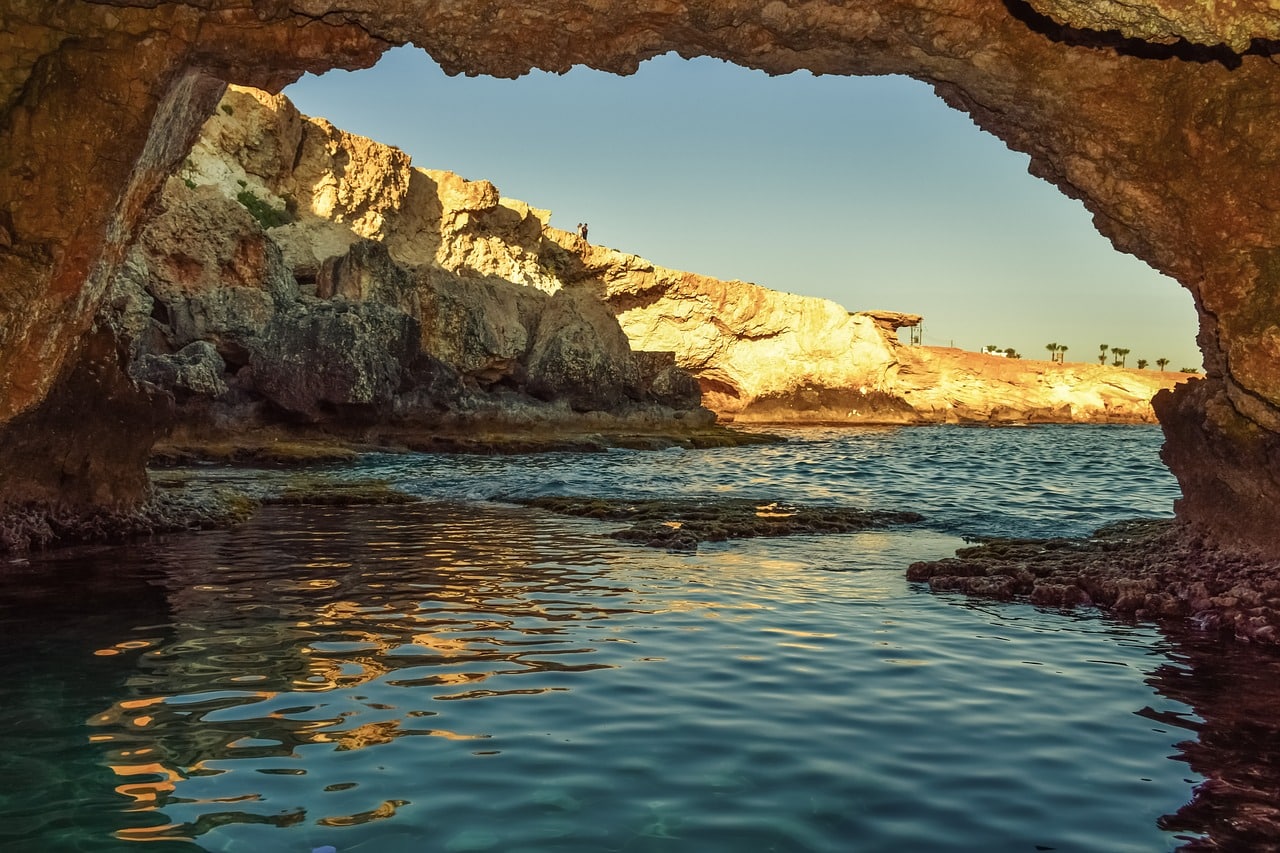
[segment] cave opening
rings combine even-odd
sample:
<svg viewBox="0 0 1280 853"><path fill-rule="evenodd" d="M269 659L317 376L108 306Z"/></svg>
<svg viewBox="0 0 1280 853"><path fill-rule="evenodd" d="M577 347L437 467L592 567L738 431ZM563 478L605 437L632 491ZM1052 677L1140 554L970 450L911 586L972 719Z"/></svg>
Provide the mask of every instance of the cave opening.
<svg viewBox="0 0 1280 853"><path fill-rule="evenodd" d="M907 77L836 77L798 73L775 77L709 58L654 57L628 78L578 67L563 75L535 71L516 80L445 75L424 52L409 47L390 50L374 68L307 76L284 90L304 114L327 118L340 128L404 149L418 167L454 171L469 179L492 181L504 195L552 212L552 225L569 231L586 220L591 240L664 266L834 301L851 311L886 310L923 315L925 345L979 351L992 346L1049 361L1048 342L1067 347L1064 360L1098 364L1100 345L1125 349L1127 366L1167 359L1168 369L1200 368L1194 305L1188 291L1132 256L1117 251L1097 232L1085 207L1027 172L1028 157L974 126L969 117L946 106L927 85Z"/></svg>

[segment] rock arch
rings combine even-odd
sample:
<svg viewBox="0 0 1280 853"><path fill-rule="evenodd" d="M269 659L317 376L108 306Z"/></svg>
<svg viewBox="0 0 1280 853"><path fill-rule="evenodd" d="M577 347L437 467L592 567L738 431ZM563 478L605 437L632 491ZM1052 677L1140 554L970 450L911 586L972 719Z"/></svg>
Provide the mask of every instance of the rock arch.
<svg viewBox="0 0 1280 853"><path fill-rule="evenodd" d="M391 45L415 42L452 73L516 76L534 67L558 72L578 63L622 74L660 52L712 56L777 74L803 68L832 75L903 73L930 83L946 101L1031 158L1031 170L1086 204L1104 236L1188 287L1199 311L1206 378L1157 400L1168 439L1164 457L1184 486L1179 515L1225 544L1280 551L1273 529L1280 510L1280 212L1280 72L1275 61L1280 15L1263 0L1233 5L1230 12L1164 0L1120 4L1107 0L871 0L853 5L827 0L596 0L584 4L555 0L193 0L8 0L0 29L0 501L43 500L97 506L136 499L148 439L128 389L112 384L112 349L88 336L102 292L158 183L181 159L227 80L277 90L303 72L367 66ZM119 438L132 430L138 436L132 451Z"/></svg>

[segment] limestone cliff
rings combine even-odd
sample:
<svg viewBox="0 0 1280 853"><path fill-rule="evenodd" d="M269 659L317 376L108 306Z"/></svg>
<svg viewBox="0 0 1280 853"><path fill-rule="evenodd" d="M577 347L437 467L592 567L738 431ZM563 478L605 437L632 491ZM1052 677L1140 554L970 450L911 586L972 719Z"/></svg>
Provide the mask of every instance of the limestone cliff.
<svg viewBox="0 0 1280 853"><path fill-rule="evenodd" d="M786 294L738 281L727 282L658 267L640 258L603 247L589 246L563 232L547 231L565 253L559 263L565 280L590 283L615 312L634 347L644 350L672 350L679 365L699 379L705 405L739 423L819 422L832 423L1153 422L1152 399L1155 394L1189 378L1189 374L1128 370L1107 366L1014 360L951 349L900 346L895 330L918 323L921 317L887 312L849 312L829 300Z"/></svg>
<svg viewBox="0 0 1280 853"><path fill-rule="evenodd" d="M1113 422L1152 421L1151 396L1184 376L1094 366L1015 361L952 350L900 346L895 331L921 318L884 312L850 313L835 303L663 268L548 226L549 213L501 196L491 183L413 167L404 152L301 115L284 97L232 86L207 124L129 256L109 298L111 324L130 345L132 375L174 393L187 429L245 429L282 416L292 421L439 424L465 414L507 418L514 407L531 417L545 401L559 400L573 410L623 411L641 401L696 409L695 376L707 406L738 422L904 423L1066 421ZM564 411L543 407L544 419Z"/></svg>
<svg viewBox="0 0 1280 853"><path fill-rule="evenodd" d="M92 505L109 492L94 477L136 482L135 454L76 467L59 451L81 423L55 431L51 388L73 379L86 357L103 377L119 358L109 348L81 346L152 197L186 152L227 79L276 91L303 71L367 65L389 46L414 42L451 72L515 76L535 67L561 72L576 63L625 74L662 52L715 56L772 73L907 74L931 83L946 101L1031 158L1031 171L1087 204L1101 233L1189 288L1200 312L1206 378L1162 397L1157 408L1169 436L1166 457L1184 487L1179 515L1220 543L1280 551L1274 532L1280 505L1280 326L1280 137L1273 131L1280 111L1280 71L1273 58L1280 15L1272 2L1186 3L1167 0L1015 0L1009 3L816 0L798 5L760 0L712 0L567 3L557 0L487 0L464 4L422 0L189 0L9 0L0 19L0 429L0 495L7 504L52 492ZM79 397L84 412L117 411L118 397ZM18 465L18 455L44 457L46 466ZM108 499L127 502L137 492L124 486Z"/></svg>
<svg viewBox="0 0 1280 853"><path fill-rule="evenodd" d="M326 121L304 117L284 97L232 86L176 175L166 182L157 207L112 285L101 319L127 346L129 371L136 379L174 395L184 436L222 434L281 424L318 424L350 430L470 428L567 427L596 412L591 424L673 429L711 422L692 379L668 360L634 353L612 313L585 287L568 287L543 267L537 253L548 214L501 198L492 184L414 168L402 151L334 129Z"/></svg>

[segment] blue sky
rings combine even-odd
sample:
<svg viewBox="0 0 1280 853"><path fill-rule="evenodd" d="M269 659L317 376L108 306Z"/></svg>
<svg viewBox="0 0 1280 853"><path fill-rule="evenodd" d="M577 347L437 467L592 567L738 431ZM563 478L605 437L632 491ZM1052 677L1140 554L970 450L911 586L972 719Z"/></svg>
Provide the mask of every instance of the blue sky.
<svg viewBox="0 0 1280 853"><path fill-rule="evenodd" d="M1119 254L1093 228L1085 208L1025 171L1029 160L943 104L926 85L901 77L815 77L805 72L776 78L709 59L687 61L671 55L648 61L630 78L578 68L562 76L535 72L517 80L447 77L422 50L403 48L389 52L374 69L306 77L285 90L303 112L407 151L417 165L490 180L506 195L553 211L553 225L569 230L586 220L592 242L641 255L660 265L834 300L852 310L881 309L923 314L925 343L976 349L988 344L1015 348L1027 358L1045 358L1049 341L1068 345L1067 359L1095 361L1101 343L1130 348L1129 363L1167 357L1171 368L1200 365L1191 297L1178 285L1133 257Z"/></svg>

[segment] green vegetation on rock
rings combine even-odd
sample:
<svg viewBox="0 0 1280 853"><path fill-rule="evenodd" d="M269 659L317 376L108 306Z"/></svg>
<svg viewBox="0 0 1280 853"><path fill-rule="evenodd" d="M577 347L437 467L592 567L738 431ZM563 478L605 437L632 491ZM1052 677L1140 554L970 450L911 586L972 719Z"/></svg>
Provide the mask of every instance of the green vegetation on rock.
<svg viewBox="0 0 1280 853"><path fill-rule="evenodd" d="M292 221L287 209L278 209L273 207L266 201L258 197L251 191L243 188L235 197L264 229L269 229L285 225Z"/></svg>
<svg viewBox="0 0 1280 853"><path fill-rule="evenodd" d="M321 475L300 475L287 481L279 493L264 499L264 503L292 505L313 504L337 506L402 504L416 502L417 498L394 488L384 480L375 479L343 480Z"/></svg>

